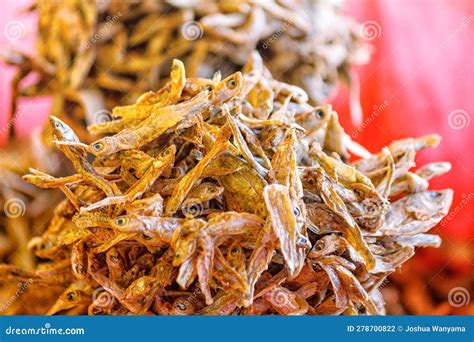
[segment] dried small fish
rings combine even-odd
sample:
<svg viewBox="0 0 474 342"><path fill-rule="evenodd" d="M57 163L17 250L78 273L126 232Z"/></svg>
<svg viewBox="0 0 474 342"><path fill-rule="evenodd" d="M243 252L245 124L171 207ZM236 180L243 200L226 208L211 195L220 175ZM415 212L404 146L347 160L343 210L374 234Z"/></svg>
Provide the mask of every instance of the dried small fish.
<svg viewBox="0 0 474 342"><path fill-rule="evenodd" d="M92 138L82 125L85 120L94 133L104 133L111 130L117 133L138 123L137 119L109 122L112 117L121 113L136 115L131 107L117 106L127 104L145 93L139 102L144 106L158 104L165 106L164 99L170 104L183 92L188 95L203 87L214 87L211 80L185 79L183 65L172 61L177 57L185 58L191 76L210 76L216 71L228 69L231 63L236 70L258 49L263 53L276 74L304 86L316 103L322 102L337 83L338 75L344 80L345 70L353 64L366 63L367 49L356 25L344 16L339 5L324 1L292 2L267 4L249 1L240 6L231 6L218 2L200 4L195 2L142 4L127 0L120 5L94 3L46 3L38 0L29 9L39 15L37 51L30 55L14 51L6 51L2 56L5 61L18 67L18 71L13 82L12 113L16 112L18 98L49 94L54 96L52 113L72 127L81 139L90 142ZM297 91L295 87L280 83L276 91L279 95L293 94L305 103L306 93ZM23 86L22 80L34 72L40 77L32 85ZM259 70L260 75L265 69L260 60L248 69ZM149 90L165 84L162 92L150 95ZM322 21L333 28L322 31L317 25ZM341 51L337 58L321 51ZM299 48L282 50L281 44L288 44ZM128 97L119 96L117 91L130 92ZM169 65L173 66L170 78L167 72ZM72 21L75 25L73 29L63 29L70 26ZM9 125L10 131L14 134L14 125ZM258 84L264 84L266 79L261 79ZM51 150L47 152L50 157L54 156ZM12 114L11 123L16 121ZM314 10L307 11L307 5Z"/></svg>
<svg viewBox="0 0 474 342"><path fill-rule="evenodd" d="M258 51L266 57L246 67L245 71L255 70L244 88L250 104L255 105L259 118L269 115L277 97L292 97L297 104L296 109L308 108L308 97L313 104L322 104L334 91L340 81L351 87L352 99L357 99L357 82L349 71L353 65L367 63L369 49L361 34L360 26L347 17L337 1L241 1L238 5L220 1L108 1L50 1L36 0L27 8L38 18L35 50L32 54L3 48L0 58L16 68L11 84L11 111L7 127L9 140L0 161L2 185L1 202L19 198L28 208L23 219L16 218L14 223L5 215L1 216L0 255L2 262L14 251L19 251L8 262L31 268L36 261L31 251L23 247L33 231L40 233L51 214L52 209L61 199L61 191L49 192L29 186L20 178L30 166L54 176L42 185L53 186L53 182L67 182L60 188L76 209L82 206L74 191L77 184L61 177L71 174L70 166L54 148L49 139L51 127L47 124L30 140L16 138L20 101L40 96L52 96L51 113L72 128L83 143L88 144L109 133L117 134L137 126L142 121L137 118L150 113L149 108L157 109L174 105L204 90L216 87L217 79L206 79L221 69L226 75L239 70L249 57ZM269 159L263 151L263 143L256 140L254 134L239 125L257 164L270 169ZM258 177L266 174L261 167L258 176L246 169L236 176L228 176L232 172L222 167L218 170L227 189L237 188L236 183L244 177L254 182L262 182ZM86 173L81 174L102 185L102 192L120 194L114 186L118 183L97 170L98 175ZM254 195L259 204L243 204L243 193L232 196L224 195L234 209L241 206L247 211L252 205L259 214L264 210L261 199ZM282 80L289 80L302 88L267 78L268 68ZM183 127L198 119L199 113L186 119ZM134 180L124 169L123 177L130 185ZM276 120L264 120L266 124L285 124ZM191 137L199 141L199 137L192 132L196 126L190 128ZM44 181L34 174L29 180ZM67 148L85 148L70 143ZM212 202L206 213L214 210ZM178 136L190 140L184 133ZM184 64L189 66L184 74ZM136 145L131 140L127 146Z"/></svg>
<svg viewBox="0 0 474 342"><path fill-rule="evenodd" d="M384 309L378 290L383 280L414 254L415 246L439 246L439 237L426 233L447 214L452 200L452 190L428 190L428 179L449 170L448 164L430 164L414 172L410 171L417 150L438 144L437 136L401 140L377 153L350 163L352 154L351 143L330 106L312 107L303 89L274 80L264 68L260 57L253 53L246 67L222 80L219 75L212 79L186 78L183 63L174 60L170 82L158 91L145 93L134 104L117 109L109 127L100 128L110 135L88 145L82 142L70 126L55 117L51 118L53 136L59 148L72 163L76 172L59 178L33 168L25 179L38 186L61 189L67 197L57 208L45 232L29 244L44 261L35 271L9 265L0 266L0 278L3 282L28 281L45 286L60 285L65 292L49 302L48 313L95 314L158 314L171 315L194 314L268 314L291 315L316 314L384 314ZM264 9L278 15L285 15L280 6L262 5ZM133 124L118 130L113 122L131 119ZM231 38L237 41L249 33L243 28ZM143 33L137 28L135 39L140 40ZM213 34L218 36L223 31L214 29ZM98 300L108 299L105 305Z"/></svg>

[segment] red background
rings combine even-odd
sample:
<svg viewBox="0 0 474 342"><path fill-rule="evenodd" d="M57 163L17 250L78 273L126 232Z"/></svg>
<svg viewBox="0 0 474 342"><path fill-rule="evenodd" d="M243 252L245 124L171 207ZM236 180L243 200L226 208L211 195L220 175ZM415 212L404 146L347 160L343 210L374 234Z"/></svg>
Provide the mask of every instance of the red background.
<svg viewBox="0 0 474 342"><path fill-rule="evenodd" d="M374 21L378 27L377 36L370 42L374 47L370 63L358 70L361 82L361 97L365 121L370 116L374 106L381 106L386 100L388 105L355 139L375 153L395 139L437 132L444 138L438 149L423 151L417 159L420 165L432 161L450 161L454 167L448 174L431 180L432 188L451 188L456 191L452 208L458 207L459 211L445 226L435 230L443 236L443 248L450 250L449 257L435 249L427 249L420 253L422 257L441 268L453 263L467 271L472 270L472 259L460 250L471 251L474 238L473 221L474 195L469 196L470 202L460 208L460 202L464 197L474 193L473 122L463 129L456 130L450 127L448 119L450 113L456 110L463 110L469 120L474 120L473 84L474 80L474 0L396 0L392 1L372 0L348 0L347 12L359 22ZM22 21L25 29L24 37L15 41L6 40L5 34L0 35L0 47L12 46L32 51L35 35L35 17L20 13L30 1L27 0L3 1L0 13L0 30L4 31L7 24L13 20ZM24 100L19 109L18 134L23 135L28 134L32 127L41 125L47 117L49 103L46 99L32 101ZM9 84L14 69L0 65L0 127L7 125L9 105ZM348 110L348 98L346 89L342 89L332 101L341 118L346 131L351 134L355 128L350 121ZM6 137L4 133L0 138L0 143L4 142Z"/></svg>
<svg viewBox="0 0 474 342"><path fill-rule="evenodd" d="M439 272L447 267L473 274L474 208L474 134L474 91L474 1L466 0L399 0L389 1L353 0L348 2L348 13L361 23L371 20L379 25L379 37L370 41L374 48L370 63L359 69L361 84L361 98L365 119L370 116L374 106L379 106L388 100L388 106L357 136L357 140L374 152L396 139L418 136L430 133L439 133L443 138L439 148L422 151L417 158L418 165L435 161L450 161L453 169L447 174L430 180L432 189L451 188L455 190L454 201L451 210L458 209L457 213L443 226L439 226L434 230L444 238L442 248L438 250L431 248L420 250L416 253ZM351 124L348 110L347 91L342 91L333 101L343 120L343 125L349 134L355 129ZM457 130L450 127L449 114L457 110L462 110L470 122L466 127ZM463 198L470 199L467 204L461 204Z"/></svg>

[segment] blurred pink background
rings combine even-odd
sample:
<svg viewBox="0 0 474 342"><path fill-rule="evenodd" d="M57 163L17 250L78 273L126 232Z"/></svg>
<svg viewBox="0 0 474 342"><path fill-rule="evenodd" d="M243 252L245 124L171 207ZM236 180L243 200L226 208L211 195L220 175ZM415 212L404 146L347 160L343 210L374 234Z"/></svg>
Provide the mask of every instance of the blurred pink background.
<svg viewBox="0 0 474 342"><path fill-rule="evenodd" d="M453 166L452 172L432 180L432 188L454 188L455 198L452 209L457 208L458 213L434 230L443 236L443 247L471 246L474 239L473 219L474 199L474 159L473 152L474 140L472 119L474 115L473 87L474 77L474 0L396 0L392 1L372 0L348 0L347 12L367 28L367 38L374 47L371 62L358 70L361 82L361 97L365 123L372 122L363 129L356 130L349 119L347 90L343 89L332 101L342 120L347 133L354 136L372 152L376 152L393 140L436 132L443 136L442 144L436 149L422 152L417 160L422 164L432 161L450 161ZM2 1L0 16L0 47L12 46L27 51L34 50L35 30L35 18L23 11L31 1L26 0ZM26 135L34 127L42 124L48 115L49 99L39 99L34 101L24 100L18 111L18 135ZM2 64L0 76L0 127L7 126L10 96L9 83L14 73L13 69ZM465 270L472 270L472 260L453 257L442 262L435 250L429 249L422 252L422 257L444 268L446 263ZM0 137L0 143L4 143L6 137L4 133ZM467 204L461 204L462 199L468 199Z"/></svg>

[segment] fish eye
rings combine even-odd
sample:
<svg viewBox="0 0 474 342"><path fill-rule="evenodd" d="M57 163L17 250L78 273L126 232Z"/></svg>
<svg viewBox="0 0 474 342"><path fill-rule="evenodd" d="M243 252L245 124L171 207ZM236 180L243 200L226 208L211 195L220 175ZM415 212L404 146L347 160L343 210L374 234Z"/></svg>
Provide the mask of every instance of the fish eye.
<svg viewBox="0 0 474 342"><path fill-rule="evenodd" d="M439 197L441 197L442 194L439 192L429 192L428 195L430 197L433 199L435 199Z"/></svg>
<svg viewBox="0 0 474 342"><path fill-rule="evenodd" d="M85 266L81 264L77 264L79 265L75 265L75 270L76 268L77 273L81 274L85 273L86 269L85 271Z"/></svg>
<svg viewBox="0 0 474 342"><path fill-rule="evenodd" d="M76 298L76 294L73 292L69 292L66 294L67 300L72 301Z"/></svg>
<svg viewBox="0 0 474 342"><path fill-rule="evenodd" d="M179 310L183 311L186 310L186 305L184 303L180 302L178 302L177 304L176 302L176 306Z"/></svg>
<svg viewBox="0 0 474 342"><path fill-rule="evenodd" d="M104 146L102 143L94 143L92 146L92 147L95 151L99 151L103 150Z"/></svg>
<svg viewBox="0 0 474 342"><path fill-rule="evenodd" d="M119 257L115 255L112 255L110 258L111 261L115 263L119 262Z"/></svg>
<svg viewBox="0 0 474 342"><path fill-rule="evenodd" d="M126 224L127 220L126 218L122 217L118 217L117 219L116 217L115 224L118 226L122 226Z"/></svg>
<svg viewBox="0 0 474 342"><path fill-rule="evenodd" d="M102 309L98 307L93 307L92 312L94 315L98 315L102 314Z"/></svg>
<svg viewBox="0 0 474 342"><path fill-rule="evenodd" d="M62 124L60 122L56 121L54 123L55 128L59 129L62 128Z"/></svg>
<svg viewBox="0 0 474 342"><path fill-rule="evenodd" d="M297 218L300 214L300 209L297 207L295 207L293 211L294 214Z"/></svg>
<svg viewBox="0 0 474 342"><path fill-rule="evenodd" d="M207 85L205 88L206 90L211 91L215 88L211 85Z"/></svg>
<svg viewBox="0 0 474 342"><path fill-rule="evenodd" d="M233 78L232 78L227 82L227 86L231 89L234 89L237 85L237 83L235 79Z"/></svg>
<svg viewBox="0 0 474 342"><path fill-rule="evenodd" d="M234 247L233 249L232 247L231 254L232 255L234 255L238 253L239 249L238 247Z"/></svg>
<svg viewBox="0 0 474 342"><path fill-rule="evenodd" d="M319 118L323 118L324 116L324 111L322 109L318 109L316 112L316 114L317 114Z"/></svg>
<svg viewBox="0 0 474 342"><path fill-rule="evenodd" d="M303 245L307 243L307 239L306 238L302 236L301 238L300 236L299 243L301 245Z"/></svg>

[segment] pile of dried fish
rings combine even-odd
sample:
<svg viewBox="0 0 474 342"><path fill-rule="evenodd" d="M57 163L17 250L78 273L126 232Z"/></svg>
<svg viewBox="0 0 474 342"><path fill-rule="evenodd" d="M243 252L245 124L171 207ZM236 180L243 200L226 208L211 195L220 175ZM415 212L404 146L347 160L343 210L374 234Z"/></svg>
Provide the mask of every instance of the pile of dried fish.
<svg viewBox="0 0 474 342"><path fill-rule="evenodd" d="M14 95L12 109L14 114L18 96L54 95L53 112L74 128L81 139L89 138L84 125L109 120L107 111L118 105L134 102L140 94L162 86L167 80L167 74L173 58L179 58L185 62L189 76L211 77L217 71L229 73L239 70L254 50L258 48L265 57L266 64L277 77L303 87L315 103L321 104L329 95L340 79L350 83L350 69L352 65L365 63L368 58L367 48L360 36L360 26L342 14L340 2L324 0L292 1L187 1L177 0L161 1L151 0L131 1L84 0L59 1L37 0L30 9L39 15L38 28L37 55L9 51L3 53L6 61L19 67L13 82ZM22 85L21 81L33 73L40 76L34 84Z"/></svg>
<svg viewBox="0 0 474 342"><path fill-rule="evenodd" d="M35 54L4 50L1 53L4 61L18 67L17 72L12 81L12 96L9 144L4 151L7 156L28 155L15 163L15 169L21 169L22 173L12 171L9 165L0 164L0 172L8 174L15 188L23 190L11 192L6 184L0 198L0 202L17 201L31 208L30 202L36 203L36 215L30 215L30 209L20 217L15 217L15 224L24 227L11 234L11 218L3 212L0 218L0 260L20 266L26 266L24 259L31 267L35 260L24 247L24 240L31 237L30 232L41 233L43 219L38 216L48 217L48 211L40 212L37 205L46 194L21 182L20 176L28 166L37 166L55 176L61 176L65 165L56 165L53 170L40 164L58 158L47 143L40 147L42 152L49 152L49 158L41 158L33 163L28 162L38 140L33 141L15 141L14 136L18 102L20 98L49 95L54 98L51 112L73 128L81 141L91 142L92 137L86 129L87 124L111 121L111 111L116 105L133 103L140 94L163 85L168 81L168 71L173 58L178 57L186 62L188 75L212 76L215 71L233 72L240 68L254 49L259 49L264 56L266 63L279 79L288 79L306 89L314 103L320 103L327 98L340 79L351 85L350 66L366 62L367 49L359 34L359 26L341 13L341 3L330 0L293 1L167 1L145 0L138 1L78 0L60 1L36 0L30 10L38 15L38 37ZM19 258L11 255L20 245L23 251ZM50 137L49 126L45 126L45 134Z"/></svg>
<svg viewBox="0 0 474 342"><path fill-rule="evenodd" d="M35 305L35 286L61 287L63 292L56 301L42 304L49 314L200 314L220 315L233 314L384 314L383 300L378 288L387 276L413 255L416 246L439 246L439 237L425 233L446 215L452 200L452 190L428 191L428 179L449 170L448 163L433 163L412 171L416 151L437 145L440 139L435 135L399 140L374 155L352 141L342 128L331 106L314 107L308 104L308 95L301 88L273 79L258 54L253 54L242 70L222 79L219 73L211 79L186 77L183 63L173 60L170 80L161 90L144 93L135 104L113 108L114 121L89 126L90 132L111 134L88 144L82 143L70 127L53 115L50 119L55 144L74 165L76 173L59 179L34 168L24 179L42 188L59 188L67 198L57 207L46 233L30 241L30 246L44 262L33 272L9 265L0 265L0 280L28 283L29 305Z"/></svg>

